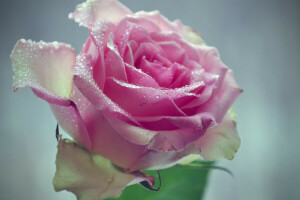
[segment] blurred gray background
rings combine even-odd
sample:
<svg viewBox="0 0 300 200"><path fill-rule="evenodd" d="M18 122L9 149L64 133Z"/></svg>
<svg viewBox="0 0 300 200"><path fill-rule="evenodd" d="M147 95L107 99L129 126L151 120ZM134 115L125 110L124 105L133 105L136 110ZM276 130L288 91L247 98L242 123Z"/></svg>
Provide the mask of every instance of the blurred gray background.
<svg viewBox="0 0 300 200"><path fill-rule="evenodd" d="M300 199L300 162L299 149L300 137L299 133L300 127L300 57L299 53L300 43L300 1L293 0L253 0L249 1L233 0L191 0L187 1L177 0L122 0L122 2L134 11L143 10L149 11L157 9L171 20L178 18L184 23L193 27L203 35L207 44L215 46L219 49L223 62L233 69L237 82L244 91L233 107L238 115L238 127L242 140L242 145L240 150L233 161L219 161L219 165L227 167L235 174L234 179L224 172L214 171L210 177L210 183L205 195L205 200L217 200L221 199L230 200L263 200ZM68 192L55 193L51 183L55 170L56 141L54 135L56 122L48 106L44 101L40 100L27 88L16 93L12 93L12 73L9 55L16 41L21 38L49 41L58 41L71 44L79 52L87 36L87 30L67 18L67 14L72 11L81 0L38 0L23 0L1 1L0 12L0 91L0 196L0 200L53 200L71 200L76 198Z"/></svg>

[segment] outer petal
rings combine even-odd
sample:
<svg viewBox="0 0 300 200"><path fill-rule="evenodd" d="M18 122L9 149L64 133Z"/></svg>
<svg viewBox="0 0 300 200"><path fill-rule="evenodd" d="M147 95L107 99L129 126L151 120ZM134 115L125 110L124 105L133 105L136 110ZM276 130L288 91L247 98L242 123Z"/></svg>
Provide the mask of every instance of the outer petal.
<svg viewBox="0 0 300 200"><path fill-rule="evenodd" d="M144 154L147 150L146 146L142 145L138 145L131 142L124 138L124 136L117 132L112 126L106 117L102 112L96 109L92 106L86 109L85 113L84 121L86 125L87 129L90 134L93 147L91 151L100 155L107 158L120 167L126 169L130 167L134 162ZM132 136L137 142L139 137L135 137L133 133ZM143 136L140 137L143 139Z"/></svg>
<svg viewBox="0 0 300 200"><path fill-rule="evenodd" d="M165 17L162 15L161 15L159 11L155 10L156 11L149 12L141 11L136 13L136 16L143 17L144 17L151 20L156 24L158 25L162 32L177 32L178 30L178 28L175 23L171 22Z"/></svg>
<svg viewBox="0 0 300 200"><path fill-rule="evenodd" d="M157 133L156 131L153 131L141 128L141 127L134 126L112 117L106 116L107 121L108 121L113 129L119 133L119 134L130 142L135 144L142 145L146 145L150 143L153 138Z"/></svg>
<svg viewBox="0 0 300 200"><path fill-rule="evenodd" d="M183 25L180 20L176 20L173 22L170 21L165 17L158 12L160 11L156 11L148 12L142 11L137 13L136 14L136 15L142 17L140 16L146 17L151 20L159 26L162 32L172 32L179 33L184 40L190 45L195 46L205 45L205 44L201 35L196 31L190 27Z"/></svg>
<svg viewBox="0 0 300 200"><path fill-rule="evenodd" d="M171 167L177 164L183 158L191 154L199 154L200 150L194 147L196 146L192 144L188 146L183 150L181 151L174 151L166 152L156 151L152 150L150 151L139 159L128 171L135 171L141 169L161 169Z"/></svg>
<svg viewBox="0 0 300 200"><path fill-rule="evenodd" d="M203 104L199 106L196 112L199 113L207 113L205 112L212 114L212 115L217 123L220 123L224 117L226 113L236 99L242 92L243 90L239 88L235 81L233 77L233 72L229 69L224 78L224 80L222 84L219 88L219 90L215 97L212 98Z"/></svg>
<svg viewBox="0 0 300 200"><path fill-rule="evenodd" d="M197 31L190 27L186 26L181 23L181 21L177 20L173 23L177 23L176 24L185 40L186 40L192 44L197 45L205 45L205 44L202 37Z"/></svg>
<svg viewBox="0 0 300 200"><path fill-rule="evenodd" d="M111 21L111 22L116 24L117 23L126 15L132 14L132 12L126 7L122 4L116 0L87 0L87 1L83 3L78 5L75 10L74 13L69 14L69 18L72 18L81 25L85 26L89 28L92 27L95 22L99 19L105 19Z"/></svg>
<svg viewBox="0 0 300 200"><path fill-rule="evenodd" d="M146 127L151 130L174 130L174 126L176 129L179 128L195 130L204 130L208 128L212 127L216 125L215 117L209 113L207 112L203 112L205 113L200 113L190 116L168 116L146 117L136 117L137 120ZM164 127L169 127L169 129L163 128ZM167 123L171 123L173 126L169 124Z"/></svg>
<svg viewBox="0 0 300 200"><path fill-rule="evenodd" d="M182 151L188 146L196 140L202 136L205 131L206 130L194 130L178 129L180 130L166 131L162 131L157 134L152 141L148 147L149 149L162 152L169 152L173 151L178 152Z"/></svg>
<svg viewBox="0 0 300 200"><path fill-rule="evenodd" d="M11 57L14 74L14 78L13 89L16 90L21 87L28 86L32 88L36 95L52 104L65 105L69 105L70 101L68 100L72 87L72 79L73 77L72 72L76 59L76 52L68 45L56 42L51 43L27 41L21 38L16 44L12 52Z"/></svg>
<svg viewBox="0 0 300 200"><path fill-rule="evenodd" d="M112 197L116 198L120 196L124 188L128 185L147 180L151 186L154 182L154 178L139 172L128 174L120 171L108 160L95 154L89 152L75 143L68 141L60 140L58 146L58 151L56 159L56 166L57 170L53 182L54 187L56 191L67 190L75 194L78 200L97 200Z"/></svg>
<svg viewBox="0 0 300 200"><path fill-rule="evenodd" d="M85 147L90 150L91 150L92 146L91 140L84 123L82 119L76 106L75 105L67 106L51 105L50 103L50 106L59 124L72 138Z"/></svg>
<svg viewBox="0 0 300 200"><path fill-rule="evenodd" d="M202 136L206 130L193 130L183 129L167 130L165 131L161 130L157 131L153 131L132 125L111 117L106 116L105 118L109 123L112 129L113 129L120 135L129 142L140 145L148 145L147 148L152 150L161 151L182 151L186 147Z"/></svg>
<svg viewBox="0 0 300 200"><path fill-rule="evenodd" d="M215 127L207 130L207 132L199 139L194 143L197 147L201 149L200 155L207 160L214 160L222 158L230 159L234 159L233 158L235 154L238 150L240 146L240 138L237 132L236 127L236 123L229 114L226 114L226 115L221 123Z"/></svg>
<svg viewBox="0 0 300 200"><path fill-rule="evenodd" d="M199 61L199 54L197 51L198 46L197 48L184 40L181 35L176 32L156 32L151 34L151 37L154 41L159 42L163 42L174 41L184 49L188 56L188 57L190 60Z"/></svg>

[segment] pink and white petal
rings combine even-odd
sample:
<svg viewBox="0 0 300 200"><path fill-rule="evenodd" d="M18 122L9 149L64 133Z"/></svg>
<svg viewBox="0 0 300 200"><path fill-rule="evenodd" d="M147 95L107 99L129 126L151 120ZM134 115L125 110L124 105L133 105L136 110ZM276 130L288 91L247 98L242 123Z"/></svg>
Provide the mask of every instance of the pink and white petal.
<svg viewBox="0 0 300 200"><path fill-rule="evenodd" d="M78 56L76 64L73 71L74 75L74 83L76 86L80 91L96 109L110 115L110 116L114 116L118 118L127 122L129 121L138 124L140 124L131 117L132 116L122 109L108 97L99 88L96 84L93 78L92 67L91 62L91 58L83 54L79 56Z"/></svg>
<svg viewBox="0 0 300 200"><path fill-rule="evenodd" d="M129 15L133 13L126 7L118 1L116 0L87 0L87 1L81 4L77 5L77 6L74 12L69 14L69 18L73 18L76 22L83 26L90 28L92 27L97 20L101 19L105 19L115 24L119 23L119 22L125 15Z"/></svg>
<svg viewBox="0 0 300 200"><path fill-rule="evenodd" d="M88 38L84 44L82 49L80 53L80 55L83 54L91 56L93 62L95 62L97 60L99 53L97 46L97 44L95 40L91 35L91 33Z"/></svg>
<svg viewBox="0 0 300 200"><path fill-rule="evenodd" d="M125 138L125 134L121 134L114 129L104 114L93 107L90 107L85 111L87 114L84 119L87 129L90 134L91 139L93 147L91 151L111 160L115 164L125 169L129 168L132 164L146 152L147 152L147 148L145 145L141 145L135 144L129 141ZM137 137L133 136L130 138L134 138L138 141L143 137ZM115 116L111 118L116 118Z"/></svg>
<svg viewBox="0 0 300 200"><path fill-rule="evenodd" d="M201 137L205 130L198 130L178 129L166 131L161 130L157 131L154 131L135 126L117 119L109 116L104 116L109 123L112 128L124 138L130 142L135 144L142 145L148 145L148 149L159 151L180 151L200 137Z"/></svg>
<svg viewBox="0 0 300 200"><path fill-rule="evenodd" d="M18 88L27 86L31 87L36 95L52 104L65 105L69 105L70 101L68 100L72 87L72 79L73 77L72 72L76 59L76 52L68 45L56 42L51 43L27 41L21 38L16 44L11 54L11 58L14 75L13 89L16 91Z"/></svg>
<svg viewBox="0 0 300 200"><path fill-rule="evenodd" d="M75 87L74 88L71 97L72 101L77 105L78 111L86 129L86 131L82 131L82 133L88 132L91 139L91 148L87 148L92 152L94 152L107 158L119 166L127 168L133 163L147 150L146 146L140 145L148 142L153 136L145 134L149 134L149 131L139 132L130 132L138 129L133 128L133 122L129 121L128 123L122 120L117 119L123 117L117 115L111 116L109 112L105 116L105 110L97 110L83 94ZM76 125L73 127L81 127Z"/></svg>
<svg viewBox="0 0 300 200"><path fill-rule="evenodd" d="M126 170L130 172L142 169L148 169L155 170L167 168L171 167L177 164L182 159L187 156L191 154L199 154L200 152L198 148L195 148L195 144L191 144L181 151L172 151L166 152L151 150L142 156L137 162L132 165L130 169Z"/></svg>
<svg viewBox="0 0 300 200"><path fill-rule="evenodd" d="M217 123L220 123L224 117L228 110L237 98L243 91L243 90L239 88L235 81L233 77L233 72L229 69L226 74L223 82L217 94L206 102L197 107L195 107L196 111L196 113L204 113L206 112L211 113Z"/></svg>
<svg viewBox="0 0 300 200"><path fill-rule="evenodd" d="M178 130L166 131L159 131L148 146L148 149L164 152L175 151L181 151L191 144L199 138L204 134L205 130L194 130L180 129L176 129Z"/></svg>
<svg viewBox="0 0 300 200"><path fill-rule="evenodd" d="M154 177L149 176L141 172L125 173L116 168L110 161L98 155L92 153L70 141L60 140L58 144L58 150L56 158L56 171L53 183L55 191L67 190L75 194L78 200L92 200L108 198L116 198L120 196L124 188L128 185L130 185L144 181L147 181L150 185L154 185Z"/></svg>
<svg viewBox="0 0 300 200"><path fill-rule="evenodd" d="M146 18L142 17L138 17L134 15L132 16L127 16L119 23L114 32L121 56L123 56L124 52L127 42L131 40L138 41L146 36L147 36L152 32L159 32L160 30L158 26L150 20Z"/></svg>
<svg viewBox="0 0 300 200"><path fill-rule="evenodd" d="M188 56L189 61L190 60L193 60L197 62L199 62L200 57L198 51L198 47L194 46L192 46L188 43L182 39L182 38L178 33L174 32L157 32L151 34L151 39L152 39L157 42L175 42L183 48Z"/></svg>
<svg viewBox="0 0 300 200"><path fill-rule="evenodd" d="M243 91L237 84L235 81L233 74L233 71L229 70L228 70L224 78L224 81L218 92L217 97L221 103L222 104L222 108L226 110L230 110L229 109L233 103Z"/></svg>
<svg viewBox="0 0 300 200"><path fill-rule="evenodd" d="M135 117L135 119L139 121L142 125L151 130L172 130L180 128L181 129L193 130L197 131L206 130L206 129L214 126L217 124L213 115L208 112L202 112L204 113L200 113L189 116L157 116Z"/></svg>
<svg viewBox="0 0 300 200"><path fill-rule="evenodd" d="M50 105L52 111L57 120L59 125L75 140L86 148L90 150L91 150L92 146L91 139L89 133L88 133L84 123L76 106L74 104L70 106L68 106Z"/></svg>
<svg viewBox="0 0 300 200"><path fill-rule="evenodd" d="M209 113L198 113L198 114L190 116L182 117L173 117L169 118L169 121L173 123L175 125L180 128L198 130L205 130L216 125L217 124L213 116Z"/></svg>
<svg viewBox="0 0 300 200"><path fill-rule="evenodd" d="M177 106L183 109L185 106L198 99L203 99L202 91L206 89L206 86L204 82L202 81L197 83L196 83L179 88L169 90L165 90L165 93L175 102Z"/></svg>
<svg viewBox="0 0 300 200"><path fill-rule="evenodd" d="M206 133L199 139L193 143L201 150L200 154L204 159L209 160L214 160L223 158L231 160L239 149L241 141L236 129L236 122L231 118L230 114L226 114L222 122L215 127L208 129Z"/></svg>
<svg viewBox="0 0 300 200"><path fill-rule="evenodd" d="M121 56L123 57L123 56L127 42L132 40L137 41L149 35L149 32L155 32L159 31L159 28L152 22L144 18L139 18L131 16L127 16L119 23L114 32L115 37L118 44L119 51Z"/></svg>
<svg viewBox="0 0 300 200"><path fill-rule="evenodd" d="M204 103L215 96L220 89L221 84L224 78L224 74L222 78L220 75L212 74L203 70L193 70L190 76L191 81L191 85L201 85L202 83L202 87L199 87L195 90L189 93L193 93L198 97L191 100L193 101L188 102L184 105L182 105L181 109L191 109L200 105ZM227 72L227 67L226 70Z"/></svg>
<svg viewBox="0 0 300 200"><path fill-rule="evenodd" d="M173 22L169 21L167 18L162 15L158 11L146 12L142 11L135 14L138 16L141 16L146 17L150 19L160 27L162 33L163 32L172 32L179 33L182 38L191 45L205 45L205 44L201 35L196 31L190 27L183 25L180 20L176 20Z"/></svg>
<svg viewBox="0 0 300 200"><path fill-rule="evenodd" d="M136 144L141 145L145 145L149 144L157 133L158 132L149 130L139 127L135 126L125 122L112 117L106 116L105 117L113 129L117 132L123 137L130 142Z"/></svg>
<svg viewBox="0 0 300 200"><path fill-rule="evenodd" d="M111 100L117 104L122 108L134 116L159 116L163 115L170 116L185 116L185 113L183 113L164 91L159 89L145 87L133 85L111 78L107 78L104 92Z"/></svg>
<svg viewBox="0 0 300 200"><path fill-rule="evenodd" d="M174 22L170 22L167 18L162 15L161 15L159 11L156 10L151 12L140 11L134 14L139 17L144 17L153 21L154 24L157 24L161 31L159 32L178 32L178 28Z"/></svg>
<svg viewBox="0 0 300 200"><path fill-rule="evenodd" d="M177 26L181 33L184 39L192 45L205 45L205 43L201 35L197 31L190 27L183 25L180 20L173 21Z"/></svg>

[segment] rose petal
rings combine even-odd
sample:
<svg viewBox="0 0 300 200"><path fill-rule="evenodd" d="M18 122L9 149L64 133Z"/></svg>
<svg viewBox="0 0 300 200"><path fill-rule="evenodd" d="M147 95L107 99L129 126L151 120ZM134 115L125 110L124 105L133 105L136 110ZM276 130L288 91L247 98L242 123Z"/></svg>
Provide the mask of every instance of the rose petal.
<svg viewBox="0 0 300 200"><path fill-rule="evenodd" d="M143 38L148 36L150 32L159 32L160 30L158 26L150 20L146 18L134 15L132 16L126 16L118 25L115 31L114 32L115 38L116 36L116 41L118 44L120 55L123 56L124 52L127 42L132 40L137 41L138 41Z"/></svg>
<svg viewBox="0 0 300 200"><path fill-rule="evenodd" d="M195 45L205 45L205 43L201 35L197 31L190 27L183 25L180 20L176 20L174 23L176 24L181 33L181 34L185 40L189 42L190 44Z"/></svg>
<svg viewBox="0 0 300 200"><path fill-rule="evenodd" d="M136 67L138 67L140 66L139 61L143 58L149 60L153 60L156 55L159 54L165 56L165 54L162 48L161 48L157 45L151 41L146 41L148 42L142 42L138 48L134 53L134 62Z"/></svg>
<svg viewBox="0 0 300 200"><path fill-rule="evenodd" d="M81 25L91 28L98 19L105 19L112 22L112 23L116 24L126 15L132 14L132 12L126 7L118 1L116 0L87 0L87 1L81 4L77 5L76 10L72 13L69 14L69 18L73 18L75 21Z"/></svg>
<svg viewBox="0 0 300 200"><path fill-rule="evenodd" d="M236 125L235 121L231 118L230 114L226 114L222 122L215 127L207 130L207 132L199 139L195 142L194 142L197 147L201 149L200 155L207 160L214 160L222 158L230 159L231 160L234 156L240 146L240 139L236 129Z"/></svg>
<svg viewBox="0 0 300 200"><path fill-rule="evenodd" d="M104 116L110 124L112 128L128 141L140 145L148 145L148 149L159 151L180 151L197 139L202 136L205 130L190 130L186 129L164 130L154 131L140 127L135 126L109 116Z"/></svg>
<svg viewBox="0 0 300 200"><path fill-rule="evenodd" d="M141 145L145 145L149 144L154 137L157 133L156 131L153 131L141 128L141 127L134 126L112 117L106 116L107 121L109 122L112 128L116 131L123 137L130 142L136 144Z"/></svg>
<svg viewBox="0 0 300 200"><path fill-rule="evenodd" d="M128 78L128 83L135 85L143 86L145 87L160 88L160 87L158 84L152 77L145 73L141 70L134 67L128 64L125 64L126 73Z"/></svg>
<svg viewBox="0 0 300 200"><path fill-rule="evenodd" d="M135 14L136 16L140 17L144 17L148 19L148 20L152 20L154 23L158 25L161 30L161 32L177 32L178 28L175 23L171 22L165 17L162 15L161 15L159 11L156 10L151 12L140 11Z"/></svg>
<svg viewBox="0 0 300 200"><path fill-rule="evenodd" d="M218 123L220 123L224 117L226 113L233 103L242 92L243 90L240 89L236 83L233 77L233 72L230 70L228 70L224 78L224 80L218 92L214 97L209 99L208 101L203 104L202 104L197 108L195 108L197 113L209 113L214 117L214 121Z"/></svg>
<svg viewBox="0 0 300 200"><path fill-rule="evenodd" d="M78 110L75 105L69 106L50 105L51 109L53 112L57 120L59 125L75 140L86 148L90 150L91 150L92 146L92 144L90 136L80 115Z"/></svg>
<svg viewBox="0 0 300 200"><path fill-rule="evenodd" d="M171 84L174 78L175 70L172 68L167 68L163 66L162 65L161 63L151 62L147 61L145 57L144 57L140 60L140 64L139 65L141 70L146 73L150 75L159 85L160 86L166 88Z"/></svg>
<svg viewBox="0 0 300 200"><path fill-rule="evenodd" d="M165 91L171 99L175 102L177 106L181 108L185 108L185 105L189 104L190 102L194 100L199 99L199 102L202 98L202 101L204 96L203 96L202 92L207 86L204 81L200 81L202 82L195 83L188 85L179 88L167 90Z"/></svg>
<svg viewBox="0 0 300 200"><path fill-rule="evenodd" d="M53 183L55 191L67 190L75 194L78 200L93 200L107 198L115 198L119 197L126 186L143 181L148 181L149 185L154 185L154 178L146 175L140 172L130 173L125 173L116 168L110 161L98 155L89 152L75 143L68 141L60 140L58 144L58 150L56 160L56 171Z"/></svg>
<svg viewBox="0 0 300 200"><path fill-rule="evenodd" d="M176 43L172 41L167 41L165 42L159 42L157 43L164 51L167 55L167 58L172 62L182 63L185 55L185 52L183 48Z"/></svg>
<svg viewBox="0 0 300 200"><path fill-rule="evenodd" d="M98 87L95 82L93 78L91 67L91 58L83 54L79 56L78 56L76 64L73 71L74 75L74 83L81 92L91 103L96 109L104 112L126 121L130 121L139 124L139 123L134 120L129 114L122 109L102 92Z"/></svg>
<svg viewBox="0 0 300 200"><path fill-rule="evenodd" d="M142 16L152 20L154 22L158 24L161 30L161 32L172 32L180 34L180 35L185 41L189 43L189 45L205 45L205 44L201 35L193 29L190 27L183 25L180 20L176 20L173 22L169 21L169 20L159 13L159 11L155 11L149 12L141 11L136 13L137 16Z"/></svg>
<svg viewBox="0 0 300 200"><path fill-rule="evenodd" d="M140 156L144 154L147 149L143 144L146 144L148 140L151 140L152 136L147 134L150 132L136 132L132 133L125 130L133 130L134 123L128 119L128 122L119 119L119 118L123 119L122 115L115 113L112 116L111 113L96 109L86 97L80 92L78 88L74 87L71 96L71 100L76 104L81 120L77 120L84 123L70 125L75 129L69 131L71 135L76 135L72 132L75 131L83 125L85 129L79 132L83 138L91 138L91 147L86 147L89 151L94 152L107 158L119 166L127 168L133 164ZM69 123L75 123L77 119L72 118L73 115L66 112L66 115L70 115ZM118 131L117 127L121 127L121 132ZM60 118L64 119L64 115ZM107 112L107 115L103 114ZM124 127L124 131L122 131ZM107 120L112 119L114 120Z"/></svg>
<svg viewBox="0 0 300 200"><path fill-rule="evenodd" d="M106 54L105 63L106 70L107 72L107 76L105 77L111 77L127 82L127 77L124 64L123 58L121 57L119 52L114 42L114 36L115 35L111 34L108 39L108 41L107 46L109 50L108 51Z"/></svg>
<svg viewBox="0 0 300 200"><path fill-rule="evenodd" d="M191 116L167 116L139 117L135 117L140 123L146 127L151 130L167 130L163 127L167 127L171 128L168 130L173 130L175 125L175 128L179 128L195 130L201 130L209 128L214 126L217 124L213 115L208 112L205 112L201 113L195 114ZM174 124L172 125L174 126L169 125L168 123Z"/></svg>
<svg viewBox="0 0 300 200"><path fill-rule="evenodd" d="M125 53L124 54L123 59L124 63L128 64L132 66L134 65L133 53L131 48L129 44L130 43L126 43Z"/></svg>
<svg viewBox="0 0 300 200"><path fill-rule="evenodd" d="M205 130L194 130L180 129L176 129L178 130L168 131L160 131L156 134L154 138L148 147L148 148L152 150L165 152L172 151L181 151L183 150L189 145L199 138L204 134Z"/></svg>
<svg viewBox="0 0 300 200"><path fill-rule="evenodd" d="M174 32L157 32L151 34L151 39L152 39L157 42L175 42L182 47L188 56L189 61L190 60L193 60L197 62L199 62L199 54L197 49L200 47L195 46L191 46L190 44L183 40L181 36L178 33ZM186 65L188 64L183 62L182 64Z"/></svg>
<svg viewBox="0 0 300 200"><path fill-rule="evenodd" d="M183 116L185 115L176 105L166 94L163 90L158 89L139 86L134 85L122 82L118 80L111 78L106 78L106 84L104 92L111 100L117 104L122 108L134 116L158 116L162 115L171 116Z"/></svg>
<svg viewBox="0 0 300 200"><path fill-rule="evenodd" d="M105 88L104 87L105 81L105 77L107 73L105 63L105 59L104 52L106 51L107 47L107 43L109 36L114 29L115 27L113 24L108 21L100 19L94 24L92 28L89 32L91 40L90 45L85 48L85 46L83 49L81 53L81 54L85 53L87 55L91 56L92 60L93 72L93 76L96 83L99 87L101 89Z"/></svg>
<svg viewBox="0 0 300 200"><path fill-rule="evenodd" d="M135 163L131 167L128 171L135 171L141 169L162 169L171 167L177 164L183 158L191 154L199 154L199 149L195 148L195 144L188 145L184 150L180 151L173 151L165 152L152 150L143 156Z"/></svg>
<svg viewBox="0 0 300 200"><path fill-rule="evenodd" d="M13 88L16 92L17 88L28 86L32 88L36 95L52 104L65 105L69 105L70 101L68 100L72 86L72 77L73 79L72 70L75 63L76 53L71 47L65 44L55 42L51 43L26 41L27 40L22 39L17 42L12 52L11 58L14 74L14 79Z"/></svg>
<svg viewBox="0 0 300 200"><path fill-rule="evenodd" d="M85 114L83 119L87 128L87 129L90 134L93 147L91 151L100 155L110 160L117 165L125 169L129 168L137 159L147 152L147 149L145 145L139 145L127 140L126 137L127 136L134 140L136 143L142 142L143 144L144 136L139 136L134 134L130 135L126 135L126 132L117 132L111 124L115 125L107 120L109 119L107 118L118 119L114 116L110 116L104 115L104 113L98 110L92 106L85 110ZM132 124L127 123L131 126ZM145 137L146 141L148 139ZM124 122L123 120L119 120Z"/></svg>
<svg viewBox="0 0 300 200"><path fill-rule="evenodd" d="M151 31L152 29L159 30L155 24L151 24L151 21L149 21L145 19L139 19L135 17L134 18L131 16L127 16L119 23L115 31L114 32L115 37L118 44L119 51L121 56L123 56L127 42L131 40L137 41L142 38L148 35L148 31Z"/></svg>

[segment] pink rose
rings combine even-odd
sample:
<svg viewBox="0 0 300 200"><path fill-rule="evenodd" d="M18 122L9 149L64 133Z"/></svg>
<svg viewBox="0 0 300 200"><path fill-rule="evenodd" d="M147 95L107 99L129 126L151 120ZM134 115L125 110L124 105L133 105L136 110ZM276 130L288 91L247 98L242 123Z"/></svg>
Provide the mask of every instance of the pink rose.
<svg viewBox="0 0 300 200"><path fill-rule="evenodd" d="M19 40L11 55L14 73L14 91L21 87L29 86L37 96L48 102L60 126L78 142L90 151L105 157L128 172L144 169L157 169L172 166L181 159L191 154L199 154L204 158L210 160L221 158L232 159L240 145L240 140L236 131L235 123L227 112L235 100L242 91L237 85L234 80L232 71L221 62L218 52L215 48L206 45L199 34L179 21L171 22L157 11L133 13L116 0L90 0L77 6L75 12L69 15L77 22L88 28L89 36L80 54L76 57L76 53L70 46L56 42L50 43Z"/></svg>

